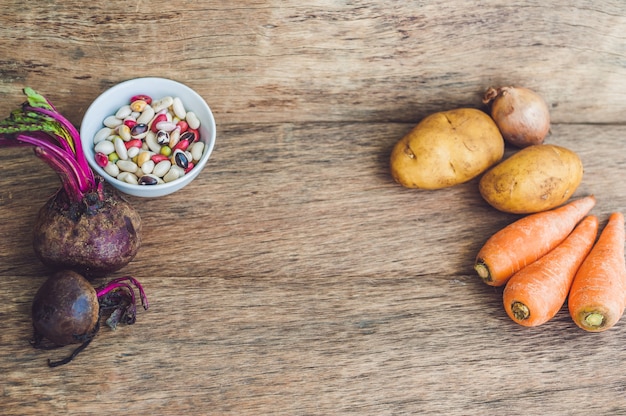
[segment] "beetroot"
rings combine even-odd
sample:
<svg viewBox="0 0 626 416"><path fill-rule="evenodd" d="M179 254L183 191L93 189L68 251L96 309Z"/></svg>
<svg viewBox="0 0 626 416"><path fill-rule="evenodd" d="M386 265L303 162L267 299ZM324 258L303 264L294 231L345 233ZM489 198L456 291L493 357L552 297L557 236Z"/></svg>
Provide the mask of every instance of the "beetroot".
<svg viewBox="0 0 626 416"><path fill-rule="evenodd" d="M96 290L82 275L70 270L64 270L54 274L41 286L34 298L32 305L32 318L34 330L33 347L40 349L51 349L67 345L81 343L70 356L58 361L48 361L49 366L54 367L68 363L90 344L100 328L100 319L103 314L110 313L106 323L114 329L118 323L133 324L136 318L136 301L132 284L139 290L141 301L146 310L148 306L148 302L142 287L137 280L129 276L113 280Z"/></svg>
<svg viewBox="0 0 626 416"><path fill-rule="evenodd" d="M50 198L39 212L34 231L34 249L37 256L45 265L58 269L70 268L84 274L89 278L107 274L122 268L134 258L141 245L141 219L133 207L91 170L83 153L79 134L75 127L55 109L47 99L29 88L24 88L28 101L12 112L8 118L0 121L0 146L33 146L36 155L54 169L60 177L62 188Z"/></svg>
<svg viewBox="0 0 626 416"><path fill-rule="evenodd" d="M39 212L34 227L34 252L44 264L54 269L71 268L89 277L103 275L117 270L129 263L137 253L140 243L141 220L138 213L113 188L104 187L102 196L89 194L79 203L71 203L62 188L46 202Z"/></svg>

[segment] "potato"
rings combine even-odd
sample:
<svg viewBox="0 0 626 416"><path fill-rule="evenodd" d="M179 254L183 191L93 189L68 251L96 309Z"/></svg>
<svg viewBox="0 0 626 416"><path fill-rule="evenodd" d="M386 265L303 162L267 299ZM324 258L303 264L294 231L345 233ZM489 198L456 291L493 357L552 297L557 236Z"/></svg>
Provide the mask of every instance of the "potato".
<svg viewBox="0 0 626 416"><path fill-rule="evenodd" d="M438 189L453 186L473 179L502 159L504 152L504 141L497 126L490 116L480 110L471 108L462 108L431 114L425 118L394 146L390 160L391 173L396 182L408 188L431 189Z"/></svg>
<svg viewBox="0 0 626 416"><path fill-rule="evenodd" d="M566 202L572 195L582 181L583 173L583 167L582 162L578 155L572 151L557 145L541 144L527 147L514 154L494 167L482 176L479 183L479 190L483 198L492 206L501 211L518 214L528 214L552 209Z"/></svg>

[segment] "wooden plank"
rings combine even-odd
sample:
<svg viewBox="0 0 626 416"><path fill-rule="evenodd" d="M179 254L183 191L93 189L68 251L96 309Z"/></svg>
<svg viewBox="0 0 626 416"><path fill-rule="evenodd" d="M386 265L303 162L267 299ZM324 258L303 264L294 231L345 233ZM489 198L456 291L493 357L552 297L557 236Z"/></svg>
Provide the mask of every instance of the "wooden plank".
<svg viewBox="0 0 626 416"><path fill-rule="evenodd" d="M44 91L78 124L88 104L104 89L124 79L149 75L178 79L199 91L214 109L219 123L329 121L391 121L414 122L431 112L458 106L480 106L480 95L489 85L520 84L539 90L551 106L556 123L622 123L626 96L625 34L626 21L621 0L611 0L591 5L583 1L486 1L471 10L457 2L425 2L319 1L311 3L235 1L219 5L202 2L138 2L132 7L120 0L86 5L78 0L27 7L14 0L5 5L0 21L0 110L3 114L19 98L24 84Z"/></svg>
<svg viewBox="0 0 626 416"><path fill-rule="evenodd" d="M209 164L193 184L176 194L156 199L128 198L143 216L145 241L136 259L118 274L135 276L145 285L152 307L139 313L136 325L103 330L73 364L49 370L45 360L62 356L70 350L42 351L31 349L30 305L35 292L49 273L34 257L29 237L37 210L60 184L53 172L27 149L1 149L0 162L0 413L4 415L129 413L179 414L510 414L623 414L626 410L623 392L624 322L604 334L588 334L575 327L565 309L546 325L532 330L515 325L502 310L500 290L483 285L471 270L475 253L492 233L519 217L490 209L477 192L477 181L438 191L408 190L392 182L387 161L392 147L426 113L461 106L480 106L480 93L491 84L519 83L535 88L550 102L554 123L549 141L575 150L583 160L586 174L575 196L595 194L599 202L592 212L604 223L612 211L626 212L623 145L626 74L625 14L620 0L590 5L582 0L553 2L488 0L471 9L461 2L284 1L178 2L49 2L38 4L8 0L0 17L0 114L6 114L24 99L21 90L26 84L41 91L78 125L89 103L106 88L126 78L149 75L169 77L187 83L203 95L215 111L218 125L217 143Z"/></svg>
<svg viewBox="0 0 626 416"><path fill-rule="evenodd" d="M53 371L45 368L45 360L68 351L43 352L30 349L29 304L46 271L31 258L26 237L31 214L58 184L52 173L24 149L2 152L1 183L0 235L12 243L3 245L0 290L0 370L6 377L0 401L10 414L31 414L44 412L97 413L98 409L147 411L162 414L201 413L284 414L497 413L514 409L552 413L581 409L603 413L626 408L621 389L624 379L621 369L623 324L595 339L575 327L564 310L543 328L524 329L509 321L501 306L501 290L483 285L470 270L473 255L489 234L516 217L490 210L476 193L475 182L436 192L407 190L394 184L387 173L387 155L394 141L411 127L404 124L318 124L224 125L214 157L197 181L177 194L153 200L131 199L145 219L144 248L124 272L142 280L151 299L151 310L140 312L136 326L103 331L75 363ZM550 139L579 151L587 170L578 195L593 193L599 198L595 212L604 222L610 211L626 209L623 185L614 182L626 162L612 148L626 132L623 127L557 125Z"/></svg>

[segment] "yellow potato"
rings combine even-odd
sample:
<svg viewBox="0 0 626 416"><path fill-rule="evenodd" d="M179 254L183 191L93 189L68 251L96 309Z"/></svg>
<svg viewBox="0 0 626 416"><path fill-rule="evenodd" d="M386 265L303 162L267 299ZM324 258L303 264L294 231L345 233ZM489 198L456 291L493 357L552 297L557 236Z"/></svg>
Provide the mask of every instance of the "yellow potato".
<svg viewBox="0 0 626 416"><path fill-rule="evenodd" d="M490 170L482 177L479 183L479 190L484 199L493 207L501 211L518 214L528 214L552 209L566 202L572 195L582 181L583 173L583 167L582 162L578 155L572 151L556 145L541 144L527 147L519 151Z"/></svg>
<svg viewBox="0 0 626 416"><path fill-rule="evenodd" d="M432 114L426 117L395 145L390 158L391 173L396 182L408 188L431 189L438 189L452 186L471 180L502 159L504 152L504 141L497 126L491 117L482 111L471 108L462 108Z"/></svg>

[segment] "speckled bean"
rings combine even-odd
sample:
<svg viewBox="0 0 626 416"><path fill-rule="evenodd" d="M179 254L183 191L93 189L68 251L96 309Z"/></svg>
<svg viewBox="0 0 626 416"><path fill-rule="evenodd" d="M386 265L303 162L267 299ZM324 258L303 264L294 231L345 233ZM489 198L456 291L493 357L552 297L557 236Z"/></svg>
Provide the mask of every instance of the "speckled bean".
<svg viewBox="0 0 626 416"><path fill-rule="evenodd" d="M159 183L159 178L153 175L147 174L144 175L139 178L138 184L142 185L155 185Z"/></svg>
<svg viewBox="0 0 626 416"><path fill-rule="evenodd" d="M185 169L188 167L189 160L188 160L187 156L184 151L177 150L172 156L171 158L172 164L174 164Z"/></svg>

